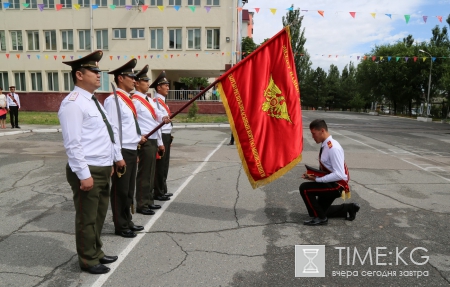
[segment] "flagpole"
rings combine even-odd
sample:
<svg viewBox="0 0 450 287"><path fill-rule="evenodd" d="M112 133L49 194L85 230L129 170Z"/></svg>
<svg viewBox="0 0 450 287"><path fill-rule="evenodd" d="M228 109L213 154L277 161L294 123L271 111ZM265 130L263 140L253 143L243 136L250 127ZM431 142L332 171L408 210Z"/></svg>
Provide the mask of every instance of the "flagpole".
<svg viewBox="0 0 450 287"><path fill-rule="evenodd" d="M222 80L222 77L220 77L217 79L203 90L189 101L178 110L170 115L170 119L174 118L177 115L183 110L191 104L197 99L204 94L210 89L214 87L216 84ZM160 123L160 124L147 134L145 136L147 139L154 133L159 129L165 124L164 122Z"/></svg>

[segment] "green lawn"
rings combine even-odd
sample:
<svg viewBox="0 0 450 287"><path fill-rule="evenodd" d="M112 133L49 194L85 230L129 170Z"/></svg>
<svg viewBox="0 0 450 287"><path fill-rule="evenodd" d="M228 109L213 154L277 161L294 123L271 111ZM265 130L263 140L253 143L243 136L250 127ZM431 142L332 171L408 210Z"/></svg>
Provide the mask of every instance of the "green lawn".
<svg viewBox="0 0 450 287"><path fill-rule="evenodd" d="M56 112L41 112L19 111L19 118L20 124L27 124L50 125L59 125L59 121ZM173 120L174 123L228 123L227 115L201 115L203 114L198 115L194 118L188 118L186 114L178 114Z"/></svg>

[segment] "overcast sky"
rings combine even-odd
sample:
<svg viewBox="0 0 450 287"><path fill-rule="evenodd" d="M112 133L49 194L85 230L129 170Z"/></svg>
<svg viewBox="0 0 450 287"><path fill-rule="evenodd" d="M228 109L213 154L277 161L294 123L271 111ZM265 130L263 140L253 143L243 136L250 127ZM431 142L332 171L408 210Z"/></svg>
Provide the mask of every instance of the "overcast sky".
<svg viewBox="0 0 450 287"><path fill-rule="evenodd" d="M340 0L302 0L249 0L244 8L254 13L254 41L259 45L265 38L269 38L282 29L282 17L286 15L287 10L293 3L294 9L309 10L300 12L304 17L302 28L305 28L306 42L306 48L311 57L313 68L320 66L327 72L330 65L335 64L342 71L343 67L351 61L356 62L356 57L369 53L375 45L391 43L401 40L411 33L416 41L428 41L431 37L431 29L438 25L442 28L447 25L446 20L450 12L450 0ZM410 22L406 24L405 15L410 15ZM318 14L318 10L324 11L324 17ZM271 12L270 8L277 9L275 15ZM441 24L436 16L443 16ZM423 16L428 16L427 23L423 21ZM354 19L349 12L356 12ZM253 8L260 8L259 13ZM385 15L392 14L392 19ZM375 18L370 13L376 13Z"/></svg>

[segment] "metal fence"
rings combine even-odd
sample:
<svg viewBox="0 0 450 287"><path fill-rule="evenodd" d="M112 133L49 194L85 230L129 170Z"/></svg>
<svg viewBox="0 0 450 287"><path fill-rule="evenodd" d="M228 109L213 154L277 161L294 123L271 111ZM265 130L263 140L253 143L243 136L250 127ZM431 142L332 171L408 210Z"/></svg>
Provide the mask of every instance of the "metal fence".
<svg viewBox="0 0 450 287"><path fill-rule="evenodd" d="M200 90L170 90L168 95L167 100L178 101L188 101L192 99L194 97L202 91ZM200 97L197 101L220 101L220 98L218 94L213 93L213 90L208 90L205 94Z"/></svg>

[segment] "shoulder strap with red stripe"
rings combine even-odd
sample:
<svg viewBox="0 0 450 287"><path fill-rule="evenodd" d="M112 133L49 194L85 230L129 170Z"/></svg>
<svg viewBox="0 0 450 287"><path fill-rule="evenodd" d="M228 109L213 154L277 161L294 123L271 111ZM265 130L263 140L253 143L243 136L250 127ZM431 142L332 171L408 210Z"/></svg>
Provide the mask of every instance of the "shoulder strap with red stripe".
<svg viewBox="0 0 450 287"><path fill-rule="evenodd" d="M156 103L156 99L158 102L158 103L162 105L165 109L169 115L171 115L170 110L168 106L166 104L162 99L159 98L155 99L157 98L153 99Z"/></svg>
<svg viewBox="0 0 450 287"><path fill-rule="evenodd" d="M135 99L139 101L149 110L152 115L152 116L156 121L156 112L151 104L147 101L141 97L133 94L132 99Z"/></svg>
<svg viewBox="0 0 450 287"><path fill-rule="evenodd" d="M121 91L119 90L117 90L116 93L125 103L131 110L133 113L136 118L137 116L137 114L136 109L133 103L130 98Z"/></svg>

